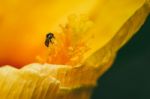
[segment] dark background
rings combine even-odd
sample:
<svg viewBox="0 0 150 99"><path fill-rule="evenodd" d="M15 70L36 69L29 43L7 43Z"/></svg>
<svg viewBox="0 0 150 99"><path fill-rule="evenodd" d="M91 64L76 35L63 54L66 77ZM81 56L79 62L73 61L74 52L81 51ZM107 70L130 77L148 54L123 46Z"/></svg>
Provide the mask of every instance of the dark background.
<svg viewBox="0 0 150 99"><path fill-rule="evenodd" d="M95 89L92 96L92 99L150 99L150 16L149 16L146 21L145 23L135 36L118 52L118 55L113 65L98 81L98 85Z"/></svg>

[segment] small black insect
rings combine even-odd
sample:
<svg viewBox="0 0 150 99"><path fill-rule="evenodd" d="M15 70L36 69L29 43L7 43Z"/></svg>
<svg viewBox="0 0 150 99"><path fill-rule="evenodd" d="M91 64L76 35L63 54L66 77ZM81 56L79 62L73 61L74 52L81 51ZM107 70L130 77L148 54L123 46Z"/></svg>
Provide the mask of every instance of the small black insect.
<svg viewBox="0 0 150 99"><path fill-rule="evenodd" d="M54 42L52 42L52 39L55 38L53 33L48 33L46 36L45 44L47 48L48 46L49 48L49 44Z"/></svg>

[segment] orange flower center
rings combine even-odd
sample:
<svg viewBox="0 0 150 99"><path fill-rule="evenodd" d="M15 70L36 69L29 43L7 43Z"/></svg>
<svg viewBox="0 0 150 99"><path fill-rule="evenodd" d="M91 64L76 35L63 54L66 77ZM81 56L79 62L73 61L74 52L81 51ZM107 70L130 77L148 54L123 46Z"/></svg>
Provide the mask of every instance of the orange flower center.
<svg viewBox="0 0 150 99"><path fill-rule="evenodd" d="M56 38L52 38L52 42L49 42L49 47L47 49L47 53L41 56L37 56L36 59L39 61L37 62L43 63L58 64L63 64L72 65L77 65L81 63L85 52L86 52L90 49L87 46L86 41L82 39L84 37L84 33L92 26L92 21L90 21L87 17L83 16L80 16L78 17L74 15L73 15L69 17L68 20L67 24L63 26L64 25L60 25L59 28L60 28L58 32L53 32L53 33L55 37Z"/></svg>

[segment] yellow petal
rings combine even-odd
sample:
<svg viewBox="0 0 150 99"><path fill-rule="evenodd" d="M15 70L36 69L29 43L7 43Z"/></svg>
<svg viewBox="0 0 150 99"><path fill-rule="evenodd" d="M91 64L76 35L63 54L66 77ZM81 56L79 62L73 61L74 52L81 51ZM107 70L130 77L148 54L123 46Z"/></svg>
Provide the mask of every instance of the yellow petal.
<svg viewBox="0 0 150 99"><path fill-rule="evenodd" d="M89 99L91 94L91 90L96 86L96 80L98 79L99 75L103 73L103 68L96 68L90 67L88 68L84 66L75 67L64 65L57 65L45 64L41 65L41 64L34 63L32 64L27 65L21 69L17 69L10 66L5 66L0 68L0 79L1 77L0 86L1 91L0 93L1 99L58 99L62 98L67 99ZM110 63L106 65L110 65L112 63Z"/></svg>
<svg viewBox="0 0 150 99"><path fill-rule="evenodd" d="M1 91L0 93L1 99L49 99L53 98L54 95L52 94L56 94L57 91L59 87L59 81L49 75L39 73L38 70L34 70L27 68L29 69L21 69L19 70L9 66L5 66L5 67L0 68L0 76L1 80L0 83ZM36 64L37 68L39 64ZM35 65L34 63L33 65Z"/></svg>
<svg viewBox="0 0 150 99"><path fill-rule="evenodd" d="M144 22L146 18L149 14L149 9L145 0L128 0L124 1L116 0L110 0L108 1L100 0L104 2L102 2L98 5L97 10L93 13L92 17L95 17L93 18L94 24L95 26L87 33L85 38L89 40L87 40L88 46L92 49L88 52L87 52L84 58L85 64L89 64L91 66L98 66L104 62L109 61L109 58L115 55L119 48L131 38L139 29Z"/></svg>

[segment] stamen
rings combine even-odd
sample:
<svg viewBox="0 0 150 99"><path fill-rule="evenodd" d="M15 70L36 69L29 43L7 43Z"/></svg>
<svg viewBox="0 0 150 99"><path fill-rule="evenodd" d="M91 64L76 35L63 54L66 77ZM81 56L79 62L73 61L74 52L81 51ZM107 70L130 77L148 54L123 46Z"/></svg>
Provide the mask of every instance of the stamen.
<svg viewBox="0 0 150 99"><path fill-rule="evenodd" d="M89 30L93 23L89 18L83 15L80 16L72 15L70 16L69 16L67 24L65 26L61 25L59 26L62 31L58 33L59 32L54 32L55 39L50 39L49 41L53 42L53 44L45 43L48 45L47 48L47 54L45 62L47 63L54 64L65 64L73 66L81 63L85 52L89 50L90 49L86 46L86 42L82 39L87 31ZM42 58L38 57L38 61L43 61ZM46 39L47 41L49 40L47 39Z"/></svg>

